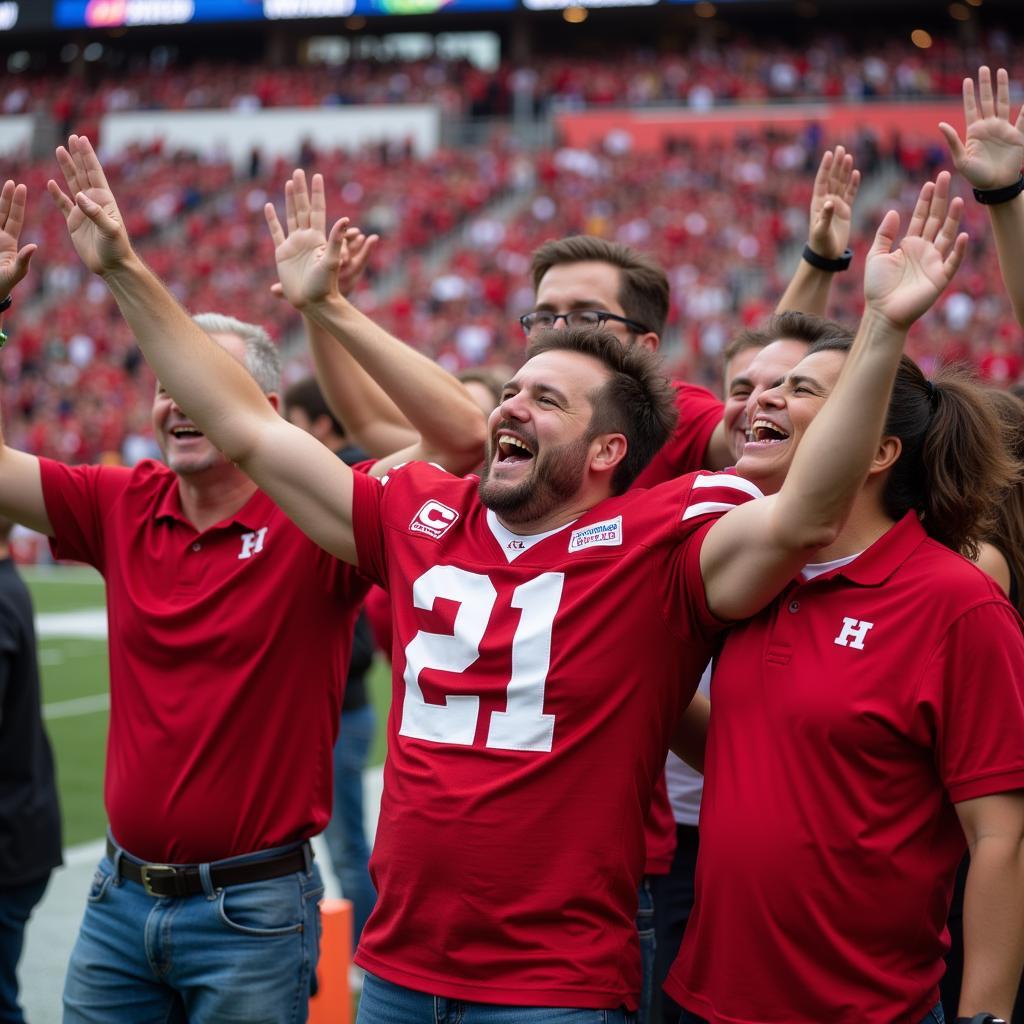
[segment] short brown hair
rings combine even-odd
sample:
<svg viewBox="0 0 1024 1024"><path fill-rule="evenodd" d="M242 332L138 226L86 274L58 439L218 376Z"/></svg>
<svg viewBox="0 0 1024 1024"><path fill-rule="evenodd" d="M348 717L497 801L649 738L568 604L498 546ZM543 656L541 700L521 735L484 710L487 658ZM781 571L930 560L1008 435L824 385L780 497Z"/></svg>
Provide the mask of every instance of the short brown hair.
<svg viewBox="0 0 1024 1024"><path fill-rule="evenodd" d="M312 423L322 416L328 416L334 432L343 438L346 433L344 427L333 414L326 401L315 377L310 376L299 380L288 387L283 396L283 404L285 415L291 408L301 408Z"/></svg>
<svg viewBox="0 0 1024 1024"><path fill-rule="evenodd" d="M669 283L664 270L651 258L627 246L589 235L576 235L544 242L532 255L531 271L535 292L544 276L553 266L590 261L604 262L617 268L621 274L618 300L626 317L642 325L659 336L663 334L669 311Z"/></svg>
<svg viewBox="0 0 1024 1024"><path fill-rule="evenodd" d="M786 311L774 315L757 328L747 328L738 333L723 350L723 361L727 363L741 352L753 348L761 349L779 340L793 340L811 345L831 339L842 340L852 343L853 333L838 322L814 315L795 311Z"/></svg>
<svg viewBox="0 0 1024 1024"><path fill-rule="evenodd" d="M508 367L490 366L476 366L461 370L454 375L462 383L478 383L487 389L493 397L493 403L496 407L500 403L502 393L505 383L512 375Z"/></svg>
<svg viewBox="0 0 1024 1024"><path fill-rule="evenodd" d="M620 340L607 330L577 329L549 329L541 332L529 343L527 359L548 351L566 350L588 355L602 363L610 373L610 379L590 398L593 408L590 437L605 433L622 433L627 441L627 454L614 470L611 482L613 495L625 492L671 435L678 417L674 390L656 354L639 346L623 346Z"/></svg>

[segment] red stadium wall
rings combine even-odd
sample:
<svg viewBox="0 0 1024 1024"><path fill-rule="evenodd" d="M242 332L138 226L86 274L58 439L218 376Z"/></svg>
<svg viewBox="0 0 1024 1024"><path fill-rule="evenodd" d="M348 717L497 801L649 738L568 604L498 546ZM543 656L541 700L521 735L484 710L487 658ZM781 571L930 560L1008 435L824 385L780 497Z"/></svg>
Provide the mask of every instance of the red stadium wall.
<svg viewBox="0 0 1024 1024"><path fill-rule="evenodd" d="M937 123L943 120L959 126L962 121L962 107L958 98L920 103L865 103L839 104L825 103L748 106L697 111L670 109L606 109L557 115L556 124L563 143L574 148L589 148L604 141L611 132L626 132L632 139L633 152L661 152L671 140L684 139L702 144L733 138L738 131L748 130L762 132L767 122L788 129L798 129L813 123L824 125L830 137L841 139L860 129L872 129L885 139L893 133L938 138Z"/></svg>

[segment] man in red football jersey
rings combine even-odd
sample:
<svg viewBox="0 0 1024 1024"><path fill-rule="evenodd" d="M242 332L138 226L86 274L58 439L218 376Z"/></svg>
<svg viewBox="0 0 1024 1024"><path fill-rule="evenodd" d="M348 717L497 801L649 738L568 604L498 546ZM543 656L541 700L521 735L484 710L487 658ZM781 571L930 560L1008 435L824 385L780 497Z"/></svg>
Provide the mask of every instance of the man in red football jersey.
<svg viewBox="0 0 1024 1024"><path fill-rule="evenodd" d="M380 895L356 959L368 972L359 1014L366 1024L457 1017L468 1022L584 1020L600 1008L610 1020L625 1020L639 986L634 909L643 856L642 818L676 718L692 693L716 635L726 622L750 616L772 598L817 549L835 537L878 443L888 390L907 329L935 301L963 257L956 216L933 215L928 237L917 224L895 253L893 214L884 222L872 252L868 309L841 381L804 440L783 490L769 499L733 475L690 475L647 491L627 489L671 430L673 397L652 353L600 331L554 331L539 337L490 418L488 452L480 482L414 462L375 479L353 473L307 435L269 414L250 380L193 324L133 251L98 161L86 140L73 137L58 155L71 195L50 184L83 262L104 278L155 370L202 428L322 546L390 589L394 613L394 701L389 726L389 757L373 871ZM291 182L287 233L267 210L285 297L362 359L361 341L337 329L346 307L336 288L345 223L327 233L322 189L309 198Z"/></svg>

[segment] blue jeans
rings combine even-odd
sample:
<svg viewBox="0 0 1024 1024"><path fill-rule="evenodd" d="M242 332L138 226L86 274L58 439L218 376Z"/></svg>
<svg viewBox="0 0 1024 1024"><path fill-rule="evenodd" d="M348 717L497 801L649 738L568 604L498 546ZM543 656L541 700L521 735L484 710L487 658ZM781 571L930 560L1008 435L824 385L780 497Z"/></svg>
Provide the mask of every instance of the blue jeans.
<svg viewBox="0 0 1024 1024"><path fill-rule="evenodd" d="M16 968L22 952L25 928L32 911L42 898L49 880L49 872L42 878L22 885L0 888L0 1021L4 1024L24 1024L24 1018L18 1002L18 982Z"/></svg>
<svg viewBox="0 0 1024 1024"><path fill-rule="evenodd" d="M936 1005L922 1021L921 1024L945 1024L945 1019L941 1002ZM690 1012L684 1008L679 1019L679 1024L708 1024L705 1020Z"/></svg>
<svg viewBox="0 0 1024 1024"><path fill-rule="evenodd" d="M622 1010L609 1010L512 1006L471 1002L434 996L405 988L383 980L367 972L365 977L356 1024L636 1024L635 1014Z"/></svg>
<svg viewBox="0 0 1024 1024"><path fill-rule="evenodd" d="M376 894L368 870L369 848L364 825L363 774L375 733L375 715L373 707L368 705L342 713L340 730L334 749L334 783L333 816L324 834L333 867L344 896L353 903L353 948L357 945L364 925L376 902Z"/></svg>
<svg viewBox="0 0 1024 1024"><path fill-rule="evenodd" d="M645 876L638 889L638 910L636 919L641 957L641 988L637 1018L638 1024L653 1024L653 1003L656 942L654 901L649 878Z"/></svg>
<svg viewBox="0 0 1024 1024"><path fill-rule="evenodd" d="M256 883L240 884L184 897L150 897L139 883L115 877L113 863L105 856L94 876L82 925L69 963L64 993L64 1023L74 1024L302 1024L307 1018L310 981L319 957L320 923L318 902L324 892L317 867L310 862L310 869ZM226 863L265 858L281 851L264 851Z"/></svg>

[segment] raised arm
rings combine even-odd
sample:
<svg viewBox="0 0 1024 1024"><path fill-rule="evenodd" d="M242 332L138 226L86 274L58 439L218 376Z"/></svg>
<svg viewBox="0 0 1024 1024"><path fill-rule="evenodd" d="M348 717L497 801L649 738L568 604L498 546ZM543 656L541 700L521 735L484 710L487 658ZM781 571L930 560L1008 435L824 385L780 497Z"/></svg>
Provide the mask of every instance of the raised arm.
<svg viewBox="0 0 1024 1024"><path fill-rule="evenodd" d="M370 455L379 458L418 443L419 435L399 409L345 348L326 331L304 316L303 321L319 384L328 406L337 420L344 425L347 436ZM377 235L367 236L351 225L345 232L345 245L339 273L339 292L346 299L363 273L370 254L380 239ZM284 295L279 283L274 286L274 292Z"/></svg>
<svg viewBox="0 0 1024 1024"><path fill-rule="evenodd" d="M1015 316L1020 325L1024 327L1024 194L1020 190L1024 157L1024 106L1015 121L1011 120L1008 74L1004 69L998 69L995 96L993 92L990 68L981 66L978 75L978 93L976 97L973 79L968 78L963 81L963 99L967 138L962 141L953 126L943 122L939 126L949 146L955 167L975 189L987 194L989 214L995 239L999 265ZM1014 186L1019 188L1015 195L1000 200L998 190L1013 191Z"/></svg>
<svg viewBox="0 0 1024 1024"><path fill-rule="evenodd" d="M1007 1020L1011 1018L1024 958L1024 793L1018 791L987 796L955 804L969 846L970 860L964 899L964 969L957 1017L971 1017L983 1011Z"/></svg>
<svg viewBox="0 0 1024 1024"><path fill-rule="evenodd" d="M33 456L8 448L0 431L0 515L48 535L53 532L45 507L38 459ZM32 256L37 247L32 243L19 248L20 233L25 219L27 192L26 186L7 179L0 192L0 306L4 306L16 285L27 273ZM0 333L3 329L5 311L0 308Z"/></svg>
<svg viewBox="0 0 1024 1024"><path fill-rule="evenodd" d="M95 152L86 137L70 136L67 148L59 147L56 155L70 195L51 180L47 187L66 220L71 240L84 264L105 281L147 359L163 385L192 420L229 459L239 465L318 545L351 562L356 562L351 516L353 483L351 469L314 438L277 415L249 373L200 329L132 249L121 215ZM318 252L307 253L306 273L336 276L343 228L337 224L328 245Z"/></svg>
<svg viewBox="0 0 1024 1024"><path fill-rule="evenodd" d="M736 507L713 525L702 546L700 561L710 608L723 619L745 619L768 603L819 549L833 542L842 528L878 448L903 343L910 326L932 306L962 262L967 235L957 233L963 206L961 199L949 200L949 174L943 171L936 182L924 185L906 235L894 250L900 222L896 211L889 211L882 221L867 259L865 274L865 313L837 383L795 451L785 482L777 494Z"/></svg>
<svg viewBox="0 0 1024 1024"><path fill-rule="evenodd" d="M847 250L851 231L853 204L860 185L860 172L854 168L852 156L841 145L823 155L814 182L810 207L807 247L813 255L826 262L842 260ZM812 265L805 251L801 257L793 277L776 307L776 312L795 311L825 316L836 270Z"/></svg>
<svg viewBox="0 0 1024 1024"><path fill-rule="evenodd" d="M438 365L384 331L342 297L335 280L330 288L316 278L312 290L295 271L302 269L294 251L322 242L327 224L323 180L320 175L313 175L312 190L307 190L305 175L300 169L286 185L287 235L270 203L265 213L275 244L279 278L284 294L314 327L336 339L408 418L420 439L402 452L397 461L420 459L437 462L454 473L468 472L482 460L486 433L485 418L462 384ZM359 378L349 390L357 392L364 378Z"/></svg>

